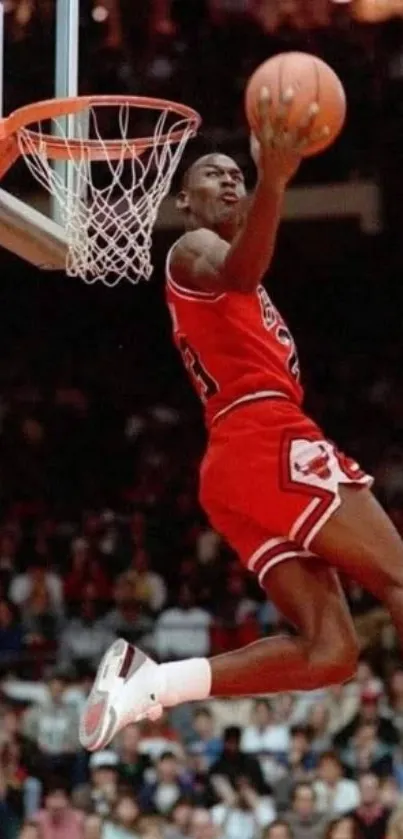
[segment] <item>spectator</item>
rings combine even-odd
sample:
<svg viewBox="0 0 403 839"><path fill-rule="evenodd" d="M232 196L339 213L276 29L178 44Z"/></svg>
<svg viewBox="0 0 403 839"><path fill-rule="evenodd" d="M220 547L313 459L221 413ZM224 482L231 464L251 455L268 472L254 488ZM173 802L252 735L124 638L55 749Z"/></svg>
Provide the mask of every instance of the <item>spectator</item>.
<svg viewBox="0 0 403 839"><path fill-rule="evenodd" d="M23 824L20 830L18 835L18 839L41 839L40 831L40 827L35 821L31 820L26 820Z"/></svg>
<svg viewBox="0 0 403 839"><path fill-rule="evenodd" d="M213 715L207 706L196 708L193 717L193 725L194 739L192 739L192 753L198 753L203 759L205 768L208 769L211 765L219 756L222 750L222 742L221 738L215 736L214 729L214 719Z"/></svg>
<svg viewBox="0 0 403 839"><path fill-rule="evenodd" d="M102 832L102 839L137 839L137 833L136 828L139 815L139 807L134 797L129 794L123 794L118 798L112 811L111 816L105 823Z"/></svg>
<svg viewBox="0 0 403 839"><path fill-rule="evenodd" d="M290 744L288 756L289 765L293 767L294 776L299 773L304 776L304 780L311 776L317 764L317 756L313 748L314 734L310 726L295 725L291 728L290 735Z"/></svg>
<svg viewBox="0 0 403 839"><path fill-rule="evenodd" d="M145 721L141 727L141 738L139 748L142 754L146 755L153 761L158 760L164 752L172 752L178 757L182 759L184 756L184 749L179 737L171 724L167 713L166 712L156 721Z"/></svg>
<svg viewBox="0 0 403 839"><path fill-rule="evenodd" d="M44 587L48 595L51 612L57 615L62 615L64 611L63 588L60 577L53 572L47 570L48 564L46 559L40 556L34 554L31 558L30 565L25 572L14 577L11 583L9 592L10 600L17 606L21 608L25 606L33 595Z"/></svg>
<svg viewBox="0 0 403 839"><path fill-rule="evenodd" d="M241 749L245 752L261 756L268 752L273 753L279 756L284 756L289 748L290 741L289 726L284 723L277 723L270 702L266 700L260 699L255 702L252 714L252 720L250 725L245 727L241 740Z"/></svg>
<svg viewBox="0 0 403 839"><path fill-rule="evenodd" d="M163 611L157 621L154 642L156 653L161 661L169 659L179 659L191 656L208 656L210 648L210 629L212 621L211 615L206 611L196 606L193 591L187 584L182 584L179 589L176 605Z"/></svg>
<svg viewBox="0 0 403 839"><path fill-rule="evenodd" d="M38 809L38 799L37 801L38 790L41 786L39 782L36 778L38 767L38 752L36 746L21 733L21 717L13 707L5 705L0 720L1 737L0 739L1 747L7 746L11 748L10 754L12 771L15 771L20 764L23 768L24 784L25 788L24 797L24 808L25 816L29 817L32 813Z"/></svg>
<svg viewBox="0 0 403 839"><path fill-rule="evenodd" d="M127 783L133 791L137 792L143 784L146 771L152 767L150 759L147 755L139 752L140 731L138 724L131 724L122 730L116 744L116 751L119 761L119 774L121 781Z"/></svg>
<svg viewBox="0 0 403 839"><path fill-rule="evenodd" d="M392 746L397 744L399 740L399 734L397 729L393 723L387 716L383 714L381 709L382 691L378 683L369 684L363 690L361 694L361 703L358 711L349 724L348 724L334 737L334 746L343 748L350 743L361 723L374 723L376 726L377 738L384 743Z"/></svg>
<svg viewBox="0 0 403 839"><path fill-rule="evenodd" d="M402 737L403 732L403 668L398 666L389 677L388 682L389 705L393 716L393 722Z"/></svg>
<svg viewBox="0 0 403 839"><path fill-rule="evenodd" d="M381 786L380 799L383 806L391 812L400 806L402 802L398 782L395 776L381 779Z"/></svg>
<svg viewBox="0 0 403 839"><path fill-rule="evenodd" d="M167 597L167 592L163 577L150 569L150 560L149 556L144 548L138 548L133 555L129 572L130 578L133 582L135 599L146 607L152 612L156 613L160 611L165 604Z"/></svg>
<svg viewBox="0 0 403 839"><path fill-rule="evenodd" d="M23 631L21 623L18 619L18 612L14 605L3 599L0 602L0 665L4 667L17 664L22 654L24 646Z"/></svg>
<svg viewBox="0 0 403 839"><path fill-rule="evenodd" d="M384 839L388 823L391 813L382 803L381 798L381 788L379 779L373 772L368 772L360 776L359 783L359 787L361 800L359 806L350 814L357 826L361 839Z"/></svg>
<svg viewBox="0 0 403 839"><path fill-rule="evenodd" d="M213 822L221 828L224 839L252 839L277 817L274 804L270 796L266 795L260 795L255 787L251 784L250 780L244 777L238 777L233 788L224 778L216 779L215 787L221 798L221 802L212 808L212 814Z"/></svg>
<svg viewBox="0 0 403 839"><path fill-rule="evenodd" d="M0 589L5 596L8 596L9 588L16 570L16 558L18 546L18 538L16 534L10 530L4 529L0 534Z"/></svg>
<svg viewBox="0 0 403 839"><path fill-rule="evenodd" d="M317 799L317 808L319 812L328 814L330 817L347 813L358 806L359 802L359 789L357 783L344 777L341 761L335 752L326 752L320 756L318 766L317 779L314 784L314 788Z"/></svg>
<svg viewBox="0 0 403 839"><path fill-rule="evenodd" d="M257 616L258 603L247 596L246 580L245 575L238 566L234 569L230 568L227 578L224 595L220 595L219 601L217 605L213 628L212 637L213 650L215 654L251 643L259 638L261 634Z"/></svg>
<svg viewBox="0 0 403 839"><path fill-rule="evenodd" d="M332 743L332 739L330 731L330 710L326 701L318 702L311 706L307 716L306 722L311 732L311 750L318 754L331 749Z"/></svg>
<svg viewBox="0 0 403 839"><path fill-rule="evenodd" d="M292 794L291 803L291 809L286 813L285 818L291 829L294 839L322 839L328 819L326 814L318 812L316 808L316 799L314 789L310 783L305 782L301 782L296 785Z"/></svg>
<svg viewBox="0 0 403 839"><path fill-rule="evenodd" d="M262 835L262 839L294 839L293 835L292 830L288 821L281 819L275 819L272 823L263 830Z"/></svg>
<svg viewBox="0 0 403 839"><path fill-rule="evenodd" d="M191 839L221 839L222 835L223 835L221 829L215 825L212 816L211 811L202 807L195 807L191 816L190 831L190 835Z"/></svg>
<svg viewBox="0 0 403 839"><path fill-rule="evenodd" d="M96 598L96 591L92 584L87 584L83 590L79 616L68 621L61 635L59 650L59 660L62 665L69 666L79 663L96 669L103 654L115 638L115 634L98 619L98 602Z"/></svg>
<svg viewBox="0 0 403 839"><path fill-rule="evenodd" d="M74 789L72 798L74 806L88 814L94 813L100 817L106 817L110 815L117 800L119 776L117 755L110 751L99 751L92 755L89 762L90 777L88 783L79 785Z"/></svg>
<svg viewBox="0 0 403 839"><path fill-rule="evenodd" d="M41 777L57 773L66 773L67 778L73 772L79 746L78 737L78 717L75 708L67 704L63 697L66 686L64 674L56 670L49 674L47 682L47 699L42 703L35 704L26 712L23 723L23 733L37 747L39 755L38 762L38 769Z"/></svg>
<svg viewBox="0 0 403 839"><path fill-rule="evenodd" d="M173 807L169 815L169 821L165 833L165 839L190 839L190 832L192 817L194 813L191 798L180 798Z"/></svg>
<svg viewBox="0 0 403 839"><path fill-rule="evenodd" d="M21 823L23 814L23 799L21 785L21 778L18 778L18 786L14 788L13 783L13 779L9 774L7 770L7 765L3 765L0 761L0 835L6 839L14 839L19 825Z"/></svg>
<svg viewBox="0 0 403 839"><path fill-rule="evenodd" d="M403 839L403 807L398 807L392 814L390 819L388 823L386 834L386 839Z"/></svg>
<svg viewBox="0 0 403 839"><path fill-rule="evenodd" d="M361 839L355 821L349 816L344 816L330 822L324 834L324 839Z"/></svg>
<svg viewBox="0 0 403 839"><path fill-rule="evenodd" d="M367 722L360 725L357 729L355 735L350 741L349 746L340 751L341 757L345 767L349 770L353 777L363 772L371 772L384 777L391 775L393 770L392 747L378 740L377 730L377 726L375 722Z"/></svg>
<svg viewBox="0 0 403 839"><path fill-rule="evenodd" d="M3 780L7 788L7 797L19 817L29 818L38 809L41 795L41 782L34 776L30 778L28 767L21 737L8 738L2 745L0 752L0 764ZM35 763L32 768L34 773L38 771L38 767Z"/></svg>
<svg viewBox="0 0 403 839"><path fill-rule="evenodd" d="M64 621L61 613L53 611L48 589L43 583L33 586L30 596L27 599L24 606L22 622L26 644L34 648L33 655L37 655L37 647L53 648L55 643L63 629Z"/></svg>
<svg viewBox="0 0 403 839"><path fill-rule="evenodd" d="M348 724L349 724L357 712L360 704L360 688L355 680L343 685L335 685L330 687L325 696L322 694L320 704L324 702L329 713L329 720L328 733L332 738ZM358 673L363 665L359 662ZM315 706L315 703L311 704L311 708ZM315 726L315 714L314 716L314 728ZM324 733L326 738L326 731Z"/></svg>
<svg viewBox="0 0 403 839"><path fill-rule="evenodd" d="M172 752L164 752L157 761L155 779L151 781L146 781L141 790L140 789L139 800L141 806L145 812L157 812L162 815L166 815L180 798L187 795L191 795L192 791L191 782L182 776L181 769L178 759Z"/></svg>
<svg viewBox="0 0 403 839"><path fill-rule="evenodd" d="M105 602L109 601L110 581L104 572L99 561L91 553L87 539L80 537L73 540L71 547L71 568L64 581L64 594L67 602L75 604L79 603L82 597L83 589L87 583L91 583L95 590L97 599Z"/></svg>
<svg viewBox="0 0 403 839"><path fill-rule="evenodd" d="M310 731L307 727L299 726L294 726L291 730L291 740L289 749L285 759L281 763L285 770L281 774L277 771L277 775L272 774L270 781L274 791L277 805L279 812L283 812L288 809L289 803L292 798L293 791L297 784L304 781L308 782L314 778L314 768L316 765L316 756L310 751ZM269 780L266 773L265 774L266 780ZM262 767L265 769L265 762Z"/></svg>
<svg viewBox="0 0 403 839"><path fill-rule="evenodd" d="M208 705L213 715L216 724L217 732L223 732L226 728L233 727L239 727L242 731L246 720L250 719L254 703L254 699L247 697L240 698L239 697L224 699L210 699Z"/></svg>
<svg viewBox="0 0 403 839"><path fill-rule="evenodd" d="M234 786L237 778L242 777L246 778L251 781L252 786L256 788L259 792L263 791L265 787L262 771L258 760L252 755L247 754L242 751L240 747L241 737L241 731L239 727L232 726L227 728L224 732L223 739L223 748L222 755L212 765L210 769L210 776L213 782L216 776L225 778Z"/></svg>
<svg viewBox="0 0 403 839"><path fill-rule="evenodd" d="M68 795L64 787L60 785L56 785L47 791L44 801L44 809L39 811L35 816L35 820L39 826L41 834L41 839L82 839L83 831L83 814L73 809L70 802Z"/></svg>
<svg viewBox="0 0 403 839"><path fill-rule="evenodd" d="M82 839L103 839L102 832L103 834L103 828L102 819L96 814L89 814L84 817L83 832Z"/></svg>
<svg viewBox="0 0 403 839"><path fill-rule="evenodd" d="M148 815L139 817L137 825L137 832L140 839L164 839L164 831L165 823L158 815Z"/></svg>
<svg viewBox="0 0 403 839"><path fill-rule="evenodd" d="M104 629L118 637L123 637L131 643L138 645L143 649L152 651L152 641L151 634L153 627L153 620L143 612L141 603L135 598L135 586L129 574L125 573L119 577L114 588L114 595L115 607L106 614L99 622Z"/></svg>

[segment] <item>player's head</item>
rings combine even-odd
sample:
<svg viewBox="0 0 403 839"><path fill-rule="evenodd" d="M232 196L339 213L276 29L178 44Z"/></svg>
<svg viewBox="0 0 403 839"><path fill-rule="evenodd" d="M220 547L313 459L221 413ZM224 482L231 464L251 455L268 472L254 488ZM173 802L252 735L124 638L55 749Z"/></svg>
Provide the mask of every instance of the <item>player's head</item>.
<svg viewBox="0 0 403 839"><path fill-rule="evenodd" d="M243 220L246 208L246 191L243 173L236 162L232 158L220 153L213 153L204 156L195 161L185 173L182 184L182 188L177 199L177 206L184 215L186 220L186 226L190 228L205 227L214 230L226 238L232 238L236 233Z"/></svg>

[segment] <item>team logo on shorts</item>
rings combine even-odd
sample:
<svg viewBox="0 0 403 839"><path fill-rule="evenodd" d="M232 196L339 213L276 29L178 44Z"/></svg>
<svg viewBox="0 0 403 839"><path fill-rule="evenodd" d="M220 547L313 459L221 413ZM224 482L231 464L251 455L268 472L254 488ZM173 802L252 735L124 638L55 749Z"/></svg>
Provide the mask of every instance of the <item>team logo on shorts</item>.
<svg viewBox="0 0 403 839"><path fill-rule="evenodd" d="M329 480L332 474L331 467L331 460L330 455L324 444L318 442L294 441L292 449L300 448L300 451L292 451L291 453L293 470L299 475L305 478L312 479L318 478L324 481ZM304 443L303 447L298 445Z"/></svg>

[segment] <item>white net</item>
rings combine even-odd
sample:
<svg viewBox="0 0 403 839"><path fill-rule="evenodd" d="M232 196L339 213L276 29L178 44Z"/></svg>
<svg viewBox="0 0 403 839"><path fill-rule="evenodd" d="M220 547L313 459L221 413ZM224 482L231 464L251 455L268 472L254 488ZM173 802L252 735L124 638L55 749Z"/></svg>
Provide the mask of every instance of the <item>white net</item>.
<svg viewBox="0 0 403 839"><path fill-rule="evenodd" d="M64 142L66 163L56 164L48 158L47 134L41 123L35 124L35 135L31 129L21 128L18 134L20 151L32 175L57 201L67 241L66 273L70 276L78 276L90 284L99 280L111 287L124 278L133 283L149 278L152 272L151 253L152 232L161 202L170 190L172 179L188 139L194 134L194 121L167 109L158 114L152 127L154 141L150 148L138 155L131 135L134 111L138 121L139 110L128 103L114 106L113 120L104 113L105 109L92 105L73 117L63 117L53 121L58 141ZM88 149L88 137L95 139L102 148L95 162ZM105 133L119 138L119 149L115 146L111 160ZM73 136L76 142L73 156L68 138ZM178 131L183 132L179 140L172 137ZM67 178L62 167L67 165ZM74 136L72 132L72 119L74 123Z"/></svg>

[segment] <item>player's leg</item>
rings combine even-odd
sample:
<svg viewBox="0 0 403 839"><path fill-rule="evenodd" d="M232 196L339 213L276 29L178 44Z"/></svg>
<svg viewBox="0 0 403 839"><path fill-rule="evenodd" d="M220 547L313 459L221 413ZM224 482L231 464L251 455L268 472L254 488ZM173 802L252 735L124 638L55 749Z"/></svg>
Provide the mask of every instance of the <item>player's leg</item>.
<svg viewBox="0 0 403 839"><path fill-rule="evenodd" d="M365 488L358 489L350 486L339 486L341 504L324 525L310 543L310 550L321 555L327 562L344 572L378 597L389 610L403 648L403 543L396 529L369 489Z"/></svg>
<svg viewBox="0 0 403 839"><path fill-rule="evenodd" d="M277 636L262 639L239 650L208 659L199 658L157 665L140 652L123 641L116 642L104 657L81 720L80 737L82 743L87 749L103 748L123 725L146 716L159 716L163 707L170 707L185 701L203 700L210 696L258 694L297 689L312 689L348 679L356 670L357 644L352 623L335 573L314 557L295 557L268 568L266 575L261 580L274 602L286 618L298 631L298 637Z"/></svg>
<svg viewBox="0 0 403 839"><path fill-rule="evenodd" d="M244 648L210 659L212 678L211 695L228 695L254 694L293 690L310 690L327 685L340 683L352 677L355 671L358 652L358 646L353 624L337 574L316 557L296 558L283 562L271 568L261 582L268 595L282 614L297 631L297 636L278 635L257 641Z"/></svg>

